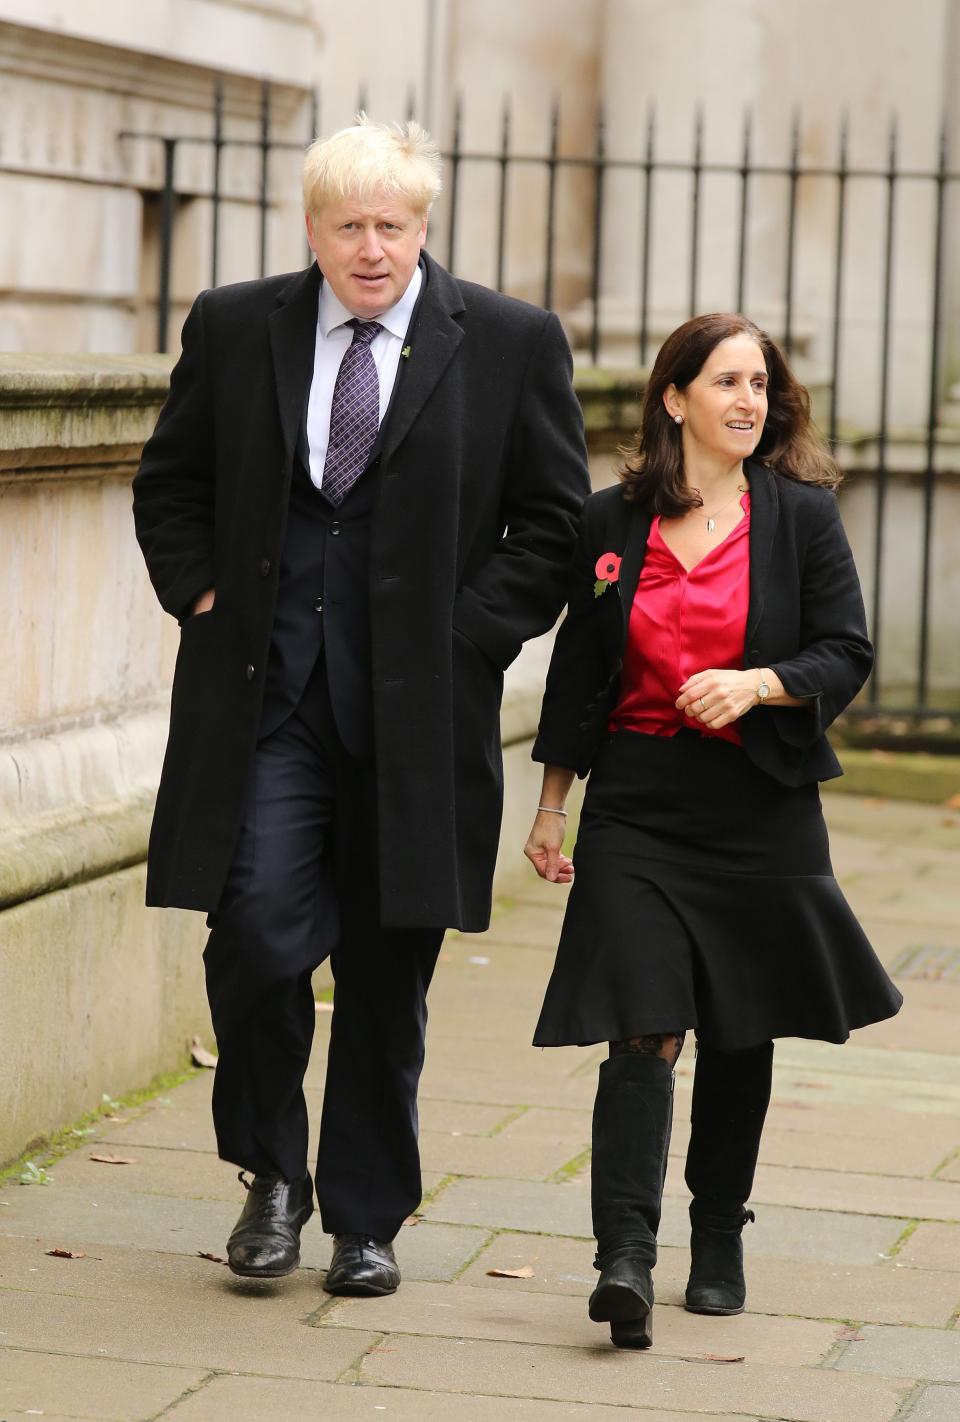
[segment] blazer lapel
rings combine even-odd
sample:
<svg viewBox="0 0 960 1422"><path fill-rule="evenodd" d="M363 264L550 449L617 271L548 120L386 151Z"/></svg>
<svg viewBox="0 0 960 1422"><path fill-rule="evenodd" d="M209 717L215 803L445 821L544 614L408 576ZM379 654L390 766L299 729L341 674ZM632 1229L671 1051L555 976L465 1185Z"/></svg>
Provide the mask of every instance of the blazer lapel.
<svg viewBox="0 0 960 1422"><path fill-rule="evenodd" d="M626 536L618 585L620 600L622 627L621 645L625 644L628 631L630 615L645 556L647 543L653 516L649 508L634 504L625 504L628 514Z"/></svg>
<svg viewBox="0 0 960 1422"><path fill-rule="evenodd" d="M295 276L278 294L278 308L268 317L268 323L281 424L288 466L292 461L297 446L312 376L315 350L320 277L319 269L315 263L311 267Z"/></svg>
<svg viewBox="0 0 960 1422"><path fill-rule="evenodd" d="M750 586L746 638L748 649L752 641L763 612L771 559L771 551L779 515L779 502L775 480L767 469L754 460L746 464L750 487L750 520L749 541L750 563Z"/></svg>
<svg viewBox="0 0 960 1422"><path fill-rule="evenodd" d="M464 334L462 326L454 317L464 311L464 305L458 284L424 252L425 284L417 314L409 333L409 356L402 358L397 389L375 449L387 460L407 434L456 352Z"/></svg>

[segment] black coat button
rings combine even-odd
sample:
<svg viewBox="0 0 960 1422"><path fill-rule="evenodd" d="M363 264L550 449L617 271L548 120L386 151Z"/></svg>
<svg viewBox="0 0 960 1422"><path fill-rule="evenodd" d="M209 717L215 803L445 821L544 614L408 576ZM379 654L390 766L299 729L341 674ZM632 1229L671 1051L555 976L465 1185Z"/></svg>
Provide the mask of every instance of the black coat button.
<svg viewBox="0 0 960 1422"><path fill-rule="evenodd" d="M332 522L329 529L331 535L335 536L339 535L341 528L340 522Z"/></svg>
<svg viewBox="0 0 960 1422"><path fill-rule="evenodd" d="M260 572L262 577L266 577L269 575L271 568L271 563L269 559L264 558L260 564Z"/></svg>
<svg viewBox="0 0 960 1422"><path fill-rule="evenodd" d="M253 664L248 664L246 667L246 677L248 681L252 681L255 675L255 668Z"/></svg>

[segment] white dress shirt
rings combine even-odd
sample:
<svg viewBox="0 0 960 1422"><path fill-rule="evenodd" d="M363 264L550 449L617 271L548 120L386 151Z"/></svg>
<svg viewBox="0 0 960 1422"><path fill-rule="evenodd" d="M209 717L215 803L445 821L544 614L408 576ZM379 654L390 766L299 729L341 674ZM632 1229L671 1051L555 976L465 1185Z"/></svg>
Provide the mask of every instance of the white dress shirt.
<svg viewBox="0 0 960 1422"><path fill-rule="evenodd" d="M353 340L353 328L345 324L355 317L340 301L327 281L323 281L320 290L313 376L308 402L306 427L311 482L319 489L321 485L328 444L332 401L336 379L342 359ZM390 401L409 324L421 288L422 272L418 265L405 292L395 305L375 318L383 328L370 344L377 370L379 385L379 423L383 420Z"/></svg>

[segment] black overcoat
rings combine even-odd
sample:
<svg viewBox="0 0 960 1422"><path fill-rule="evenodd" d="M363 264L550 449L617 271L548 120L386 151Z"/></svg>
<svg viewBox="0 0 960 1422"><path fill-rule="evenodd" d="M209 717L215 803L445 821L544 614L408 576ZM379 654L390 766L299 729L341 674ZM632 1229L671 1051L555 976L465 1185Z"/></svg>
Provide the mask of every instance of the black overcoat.
<svg viewBox="0 0 960 1422"><path fill-rule="evenodd" d="M581 412L572 387L570 351L556 316L453 277L424 255L425 282L393 398L366 476L377 481L369 573L382 922L394 926L455 926L475 931L487 926L502 804L499 710L503 672L526 639L549 629L562 607L579 506L589 489ZM210 911L219 900L235 846L258 728L293 460L312 374L320 277L315 268L201 293L188 316L168 398L133 483L137 534L161 605L183 622L172 696L171 724L150 844L147 902ZM207 586L217 589L213 612L188 618L193 601Z"/></svg>
<svg viewBox="0 0 960 1422"><path fill-rule="evenodd" d="M751 459L746 465L750 488L750 585L743 667L772 668L790 695L811 700L808 708L756 706L738 721L744 750L755 764L789 787L836 777L843 773L824 731L851 702L867 678L873 662L859 581L834 494L820 487L796 482ZM583 505L577 549L571 569L567 615L557 635L533 759L574 769L582 777L587 776L618 695L630 614L643 563L653 515L648 507L626 500L619 484L594 495ZM608 552L621 558L618 580L596 597L597 561Z"/></svg>

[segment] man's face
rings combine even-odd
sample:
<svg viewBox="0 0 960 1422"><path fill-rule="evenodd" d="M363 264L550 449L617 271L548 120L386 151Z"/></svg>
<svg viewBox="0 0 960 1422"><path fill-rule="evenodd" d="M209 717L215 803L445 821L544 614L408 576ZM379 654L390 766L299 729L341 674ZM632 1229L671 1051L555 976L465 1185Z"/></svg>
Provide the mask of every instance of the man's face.
<svg viewBox="0 0 960 1422"><path fill-rule="evenodd" d="M427 233L427 218L414 213L402 198L377 193L368 203L348 198L324 206L315 216L306 215L308 241L324 277L343 305L359 318L374 319L395 304L404 293L414 273Z"/></svg>

